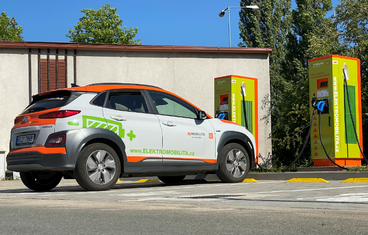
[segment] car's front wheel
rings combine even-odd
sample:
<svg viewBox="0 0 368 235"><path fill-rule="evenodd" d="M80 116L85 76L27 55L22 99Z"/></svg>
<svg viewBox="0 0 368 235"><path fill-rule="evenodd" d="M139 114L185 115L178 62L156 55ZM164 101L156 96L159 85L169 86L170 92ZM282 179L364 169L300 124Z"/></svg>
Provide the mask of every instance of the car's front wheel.
<svg viewBox="0 0 368 235"><path fill-rule="evenodd" d="M216 172L219 179L223 182L235 183L236 182L242 182L245 178L250 169L250 163L249 156L247 152L244 147L239 144L235 143L232 143L225 145L219 157L219 168Z"/></svg>
<svg viewBox="0 0 368 235"><path fill-rule="evenodd" d="M30 189L34 190L35 191L48 191L56 187L60 182L62 178L62 174L59 172L48 172L37 171L33 172L20 172L20 177L24 185Z"/></svg>
<svg viewBox="0 0 368 235"><path fill-rule="evenodd" d="M114 150L109 146L105 144L101 143L95 143L85 147L80 153L76 165L74 172L75 177L80 186L87 190L94 191L107 190L114 186L117 181L120 174L121 168L120 160L118 156Z"/></svg>

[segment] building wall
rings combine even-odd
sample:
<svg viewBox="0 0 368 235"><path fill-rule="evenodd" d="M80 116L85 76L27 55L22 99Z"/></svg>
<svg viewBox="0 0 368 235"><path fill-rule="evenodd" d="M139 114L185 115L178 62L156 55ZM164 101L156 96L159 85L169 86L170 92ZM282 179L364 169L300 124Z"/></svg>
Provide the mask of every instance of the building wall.
<svg viewBox="0 0 368 235"><path fill-rule="evenodd" d="M260 163L265 166L271 164L272 147L271 136L270 95L270 89L269 66L268 54L224 54L202 53L168 53L140 52L77 51L77 81L78 85L84 85L92 83L109 82L117 82L140 83L154 85L173 92L183 97L196 105L211 115L214 116L214 78L229 75L236 75L257 78L259 82L259 147Z"/></svg>
<svg viewBox="0 0 368 235"><path fill-rule="evenodd" d="M68 50L67 61L67 78L69 87L75 78L78 85L85 85L93 83L110 82L143 83L158 86L178 94L201 108L209 114L214 116L214 78L229 75L237 75L257 78L259 82L259 135L260 161L261 165L270 164L271 158L271 143L270 90L269 67L268 54L224 53L189 52L167 52L115 51L93 50L77 50L74 58L74 50ZM0 117L0 152L8 153L10 131L13 125L13 119L29 104L29 93L30 85L32 95L38 94L38 52L40 52L40 59L46 59L47 49L31 49L31 84L29 84L29 49L25 48L8 49L0 48L0 106L1 110ZM65 59L64 50L59 50L59 59ZM55 49L49 51L51 60L55 58ZM4 177L5 173L0 171L0 178ZM0 164L6 160L0 159ZM76 71L74 71L74 61L75 65Z"/></svg>
<svg viewBox="0 0 368 235"><path fill-rule="evenodd" d="M8 151L9 145L10 131L14 123L14 119L25 107L29 103L28 80L28 50L24 49L21 50L17 49L1 49L0 52L0 125L0 152L5 152L5 154L0 154L0 175L0 179L5 177L5 173L2 166L3 164L5 167L5 157Z"/></svg>

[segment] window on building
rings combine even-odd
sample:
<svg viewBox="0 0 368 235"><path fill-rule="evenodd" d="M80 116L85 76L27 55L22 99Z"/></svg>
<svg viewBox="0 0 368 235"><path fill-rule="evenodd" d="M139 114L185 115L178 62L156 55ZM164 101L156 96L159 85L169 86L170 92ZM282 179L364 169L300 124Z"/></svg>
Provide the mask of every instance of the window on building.
<svg viewBox="0 0 368 235"><path fill-rule="evenodd" d="M41 71L41 77L40 92L44 92L49 90L53 90L62 88L66 88L65 69L65 61L60 59L59 58L57 65L59 66L56 66L56 59L49 59L49 67L47 61L47 59L41 59L40 63ZM48 75L49 73L49 77L48 79Z"/></svg>

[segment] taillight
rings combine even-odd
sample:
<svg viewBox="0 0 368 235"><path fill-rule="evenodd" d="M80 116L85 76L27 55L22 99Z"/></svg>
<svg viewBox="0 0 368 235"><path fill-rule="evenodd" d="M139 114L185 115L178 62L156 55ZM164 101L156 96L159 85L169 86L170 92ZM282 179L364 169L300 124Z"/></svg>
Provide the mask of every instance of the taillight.
<svg viewBox="0 0 368 235"><path fill-rule="evenodd" d="M59 135L51 137L46 144L46 145L51 146L49 145L53 146L58 145L63 145L65 142L65 134L61 134L63 135Z"/></svg>
<svg viewBox="0 0 368 235"><path fill-rule="evenodd" d="M78 110L59 110L61 111L48 112L50 113L43 114L38 117L41 119L47 119L60 118L64 118L72 116L80 113L82 111Z"/></svg>

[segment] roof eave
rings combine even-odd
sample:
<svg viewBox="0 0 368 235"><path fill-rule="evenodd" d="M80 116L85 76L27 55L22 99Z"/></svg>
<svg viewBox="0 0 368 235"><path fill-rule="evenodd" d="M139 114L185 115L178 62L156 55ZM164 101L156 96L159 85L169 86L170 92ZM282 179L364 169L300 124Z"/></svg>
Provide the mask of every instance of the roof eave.
<svg viewBox="0 0 368 235"><path fill-rule="evenodd" d="M265 54L270 54L273 50L270 48L256 48L234 47L210 47L188 46L179 46L157 45L132 45L110 44L103 44L81 43L71 43L49 42L40 42L18 41L0 41L0 48L17 48L40 49L59 49L82 50L89 50L112 51L131 51L154 52L152 51L161 52L192 52L215 53L226 53Z"/></svg>

